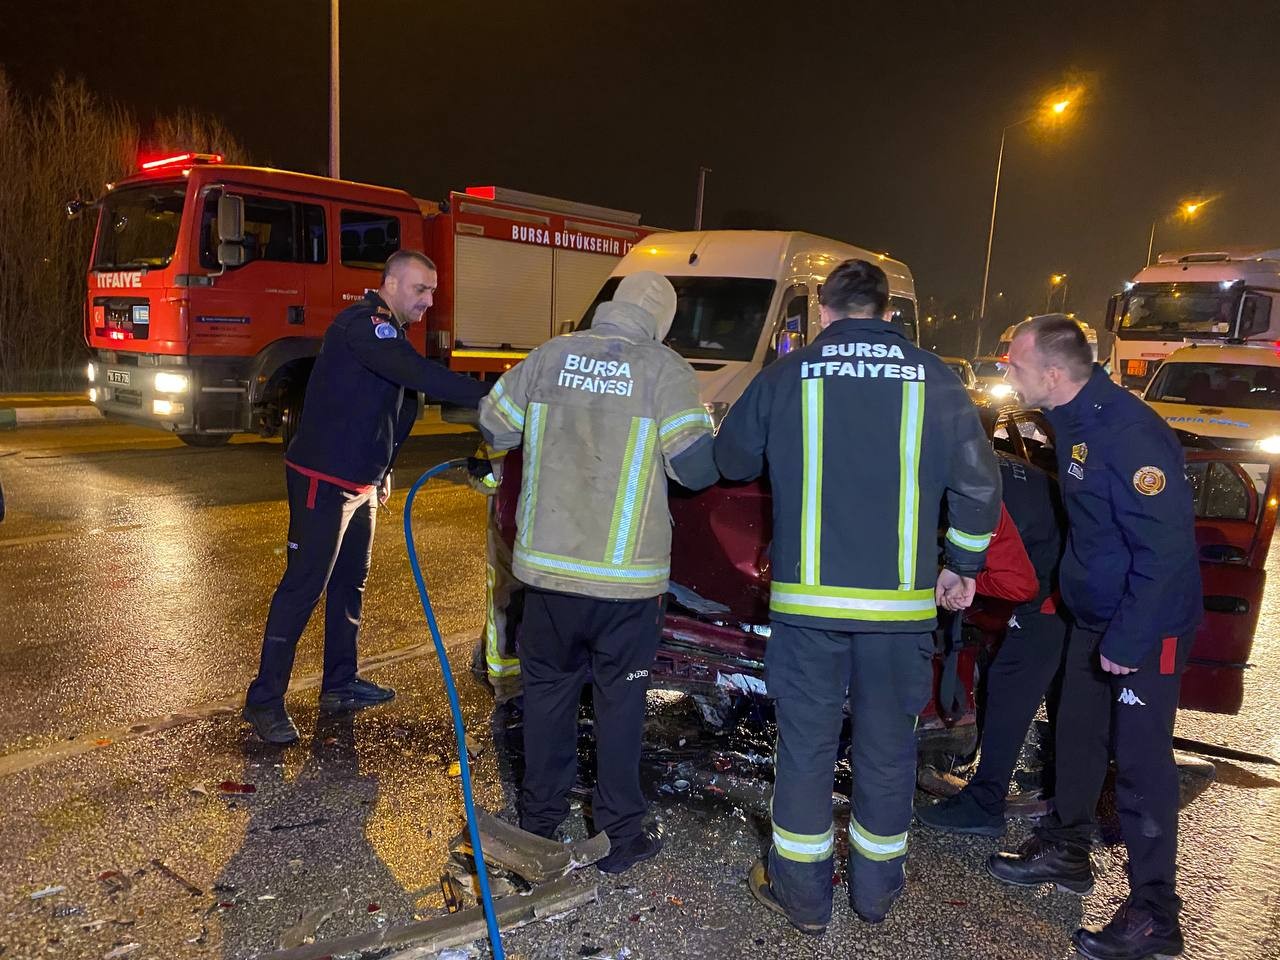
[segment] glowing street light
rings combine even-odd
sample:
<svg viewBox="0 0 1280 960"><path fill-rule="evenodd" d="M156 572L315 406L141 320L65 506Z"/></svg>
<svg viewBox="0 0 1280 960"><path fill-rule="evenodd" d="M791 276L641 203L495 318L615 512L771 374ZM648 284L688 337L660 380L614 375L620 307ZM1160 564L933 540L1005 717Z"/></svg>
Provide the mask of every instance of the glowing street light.
<svg viewBox="0 0 1280 960"><path fill-rule="evenodd" d="M1050 312L1052 300L1056 292L1056 288L1060 286L1062 289L1062 311L1066 313L1066 303L1068 283L1068 275L1064 273L1054 273L1049 278L1049 283L1046 301L1045 314Z"/></svg>
<svg viewBox="0 0 1280 960"><path fill-rule="evenodd" d="M1037 120L1048 123L1056 123L1064 117L1073 104L1082 98L1083 87L1076 87L1066 91L1060 90L1045 100L1036 112L1004 127L1001 132L993 192L990 222L978 321L979 348L988 295L989 277L999 190L1007 133L1012 129Z"/></svg>
<svg viewBox="0 0 1280 960"><path fill-rule="evenodd" d="M1207 197L1181 201L1177 207L1176 213L1183 221L1190 222L1216 197ZM1150 265L1154 251L1154 237L1159 218L1152 223L1149 239L1149 244L1146 264Z"/></svg>

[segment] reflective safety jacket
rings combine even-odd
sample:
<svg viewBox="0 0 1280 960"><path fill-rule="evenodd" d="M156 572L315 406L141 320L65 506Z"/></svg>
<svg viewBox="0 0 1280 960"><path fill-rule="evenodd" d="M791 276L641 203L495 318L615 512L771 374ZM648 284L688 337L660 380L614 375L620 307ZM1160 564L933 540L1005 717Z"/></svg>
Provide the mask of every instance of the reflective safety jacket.
<svg viewBox="0 0 1280 960"><path fill-rule="evenodd" d="M718 480L712 456L710 418L699 399L694 371L680 355L656 341L657 321L646 310L629 303L607 302L597 308L591 328L551 339L502 376L480 407L480 429L491 446L502 451L523 444L522 488L517 510L517 535L511 568L518 579L535 587L608 599L642 599L666 593L670 564L671 523L667 503L667 476L695 490Z"/></svg>
<svg viewBox="0 0 1280 960"><path fill-rule="evenodd" d="M1203 605L1192 489L1186 478L1184 451L1167 423L1140 399L1112 382L1097 364L1090 378L1072 401L1046 412L1054 432L1060 484L1068 521L1067 543L1059 574L1062 598L1073 618L1084 627L1101 633L1100 652L1121 666L1137 667L1162 643L1195 630L1202 617Z"/></svg>
<svg viewBox="0 0 1280 960"><path fill-rule="evenodd" d="M747 480L762 474L766 457L773 496L773 520L771 618L817 629L886 632L924 632L936 626L934 590L939 568L937 541L942 500L946 498L949 526L945 540L945 566L969 577L979 573L1000 512L1000 478L995 455L962 384L937 356L914 345L894 326L879 319L848 318L832 323L809 345L772 363L755 378L721 424L715 445L717 466L727 479Z"/></svg>

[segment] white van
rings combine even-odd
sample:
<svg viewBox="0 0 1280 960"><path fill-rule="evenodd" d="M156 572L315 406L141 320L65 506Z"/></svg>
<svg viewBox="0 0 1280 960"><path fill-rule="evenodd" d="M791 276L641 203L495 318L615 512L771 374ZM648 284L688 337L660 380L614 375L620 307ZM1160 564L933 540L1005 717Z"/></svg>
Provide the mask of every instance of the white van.
<svg viewBox="0 0 1280 960"><path fill-rule="evenodd" d="M818 330L818 291L831 270L847 259L864 259L881 267L887 275L895 318L913 343L918 343L916 299L912 274L904 263L872 251L803 232L719 230L711 231L659 233L650 235L623 257L587 312L584 322L588 324L596 305L611 298L621 277L646 269L668 276L678 295L677 314L666 343L690 361L699 378L702 397L716 423L760 370L779 355L806 343Z"/></svg>

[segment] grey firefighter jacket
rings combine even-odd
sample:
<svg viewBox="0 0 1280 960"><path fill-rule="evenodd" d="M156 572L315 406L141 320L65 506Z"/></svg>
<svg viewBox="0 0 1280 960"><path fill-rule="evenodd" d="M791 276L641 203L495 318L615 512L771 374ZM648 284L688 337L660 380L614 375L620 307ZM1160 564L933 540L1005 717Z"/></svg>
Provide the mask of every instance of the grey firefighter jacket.
<svg viewBox="0 0 1280 960"><path fill-rule="evenodd" d="M771 616L774 620L819 629L885 632L923 632L936 626L934 588L938 570L937 532L944 494L949 525L945 540L945 566L968 577L979 573L1000 512L1000 476L995 455L962 384L937 356L910 343L896 326L879 319L846 318L833 323L807 346L781 358L760 373L725 417L715 441L716 464L727 479L748 480L762 474L766 457L772 487L773 520Z"/></svg>
<svg viewBox="0 0 1280 960"><path fill-rule="evenodd" d="M656 341L657 320L645 310L631 303L609 302L599 305L590 328L547 341L501 378L480 406L480 428L491 446L502 451L523 444L522 490L517 510L517 538L513 551L513 573L524 583L544 589L610 599L642 599L666 593L670 563L671 523L667 503L667 476L695 490L718 480L712 457L712 423L699 399L694 371L680 355Z"/></svg>

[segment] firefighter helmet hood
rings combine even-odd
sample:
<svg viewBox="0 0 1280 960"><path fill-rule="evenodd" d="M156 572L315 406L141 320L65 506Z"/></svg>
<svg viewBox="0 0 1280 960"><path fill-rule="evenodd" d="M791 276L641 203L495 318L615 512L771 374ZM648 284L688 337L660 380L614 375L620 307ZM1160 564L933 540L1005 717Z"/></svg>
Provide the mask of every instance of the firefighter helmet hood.
<svg viewBox="0 0 1280 960"><path fill-rule="evenodd" d="M677 298L674 288L667 278L653 271L641 271L625 277L621 280L613 297L613 302L631 304L642 309L654 318L656 323L655 338L660 343L665 340L673 322L676 310Z"/></svg>

